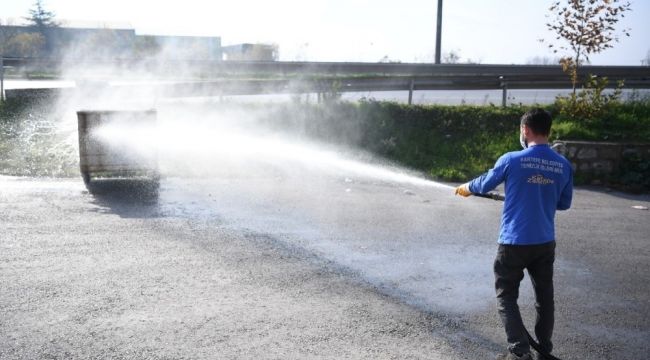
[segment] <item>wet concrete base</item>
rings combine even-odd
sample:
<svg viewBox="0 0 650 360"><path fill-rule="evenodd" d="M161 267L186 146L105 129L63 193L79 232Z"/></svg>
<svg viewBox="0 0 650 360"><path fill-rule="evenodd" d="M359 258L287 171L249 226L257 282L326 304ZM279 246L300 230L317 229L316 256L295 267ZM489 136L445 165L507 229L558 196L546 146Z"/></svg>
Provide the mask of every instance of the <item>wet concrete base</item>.
<svg viewBox="0 0 650 360"><path fill-rule="evenodd" d="M142 201L146 202L157 201L159 193L160 183L158 179L154 180L146 178L142 179L122 178L102 178L98 179L93 179L85 183L86 189L93 195L97 197L105 197L117 200L131 200L135 202Z"/></svg>

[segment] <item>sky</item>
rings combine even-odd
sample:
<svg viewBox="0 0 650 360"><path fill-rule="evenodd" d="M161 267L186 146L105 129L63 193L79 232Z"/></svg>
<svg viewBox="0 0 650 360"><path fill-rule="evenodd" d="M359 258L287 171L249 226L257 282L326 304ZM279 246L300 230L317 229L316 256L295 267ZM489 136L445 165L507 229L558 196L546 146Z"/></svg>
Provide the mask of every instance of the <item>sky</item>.
<svg viewBox="0 0 650 360"><path fill-rule="evenodd" d="M433 62L435 49L437 0L234 0L228 1L186 0L180 1L140 0L44 0L45 9L55 12L58 20L65 24L81 26L101 26L134 28L138 34L220 36L223 45L242 43L276 43L279 47L280 61L349 61L376 62L382 60L409 62ZM453 52L461 56L461 63L469 60L485 64L525 64L535 57L556 57L539 39L555 39L544 25L548 20L550 0L443 0L442 54ZM623 36L613 48L591 57L591 63L597 65L638 65L650 55L650 0L632 0L632 9L619 24L620 28L631 28L630 38ZM34 0L3 0L0 4L0 18L3 22L20 21L33 5Z"/></svg>

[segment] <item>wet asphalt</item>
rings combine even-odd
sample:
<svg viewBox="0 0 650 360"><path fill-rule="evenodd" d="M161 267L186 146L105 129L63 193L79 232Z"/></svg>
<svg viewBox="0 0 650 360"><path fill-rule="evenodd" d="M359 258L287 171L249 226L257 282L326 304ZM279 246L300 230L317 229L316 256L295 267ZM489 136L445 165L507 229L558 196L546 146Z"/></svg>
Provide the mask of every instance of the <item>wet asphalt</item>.
<svg viewBox="0 0 650 360"><path fill-rule="evenodd" d="M355 174L289 174L278 171L255 176L235 173L220 177L164 178L157 193L113 183L101 184L102 194L90 195L80 180L0 177L0 359L33 358L245 358L490 359L505 348L505 338L495 310L492 269L501 208L500 202L477 198L457 199L449 188L380 180ZM650 334L650 211L632 209L632 205L650 206L650 197L628 195L597 188L578 188L572 210L557 214L556 309L555 354L562 359L646 359ZM532 290L526 278L519 301L527 327L532 328L534 316Z"/></svg>

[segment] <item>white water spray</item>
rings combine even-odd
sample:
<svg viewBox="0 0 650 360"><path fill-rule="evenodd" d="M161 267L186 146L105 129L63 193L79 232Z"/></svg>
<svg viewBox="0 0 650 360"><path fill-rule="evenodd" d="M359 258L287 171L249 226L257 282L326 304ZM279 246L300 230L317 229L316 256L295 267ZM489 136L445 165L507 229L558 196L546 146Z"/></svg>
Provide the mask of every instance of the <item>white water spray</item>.
<svg viewBox="0 0 650 360"><path fill-rule="evenodd" d="M232 113L216 111L204 112L195 112L175 106L167 106L159 109L159 120L156 128L152 129L132 124L109 124L99 129L102 138L120 147L126 152L138 153L150 148L157 148L159 156L162 174L170 176L212 176L235 171L242 174L248 172L249 176L255 177L270 169L285 175L299 176L306 171L339 176L355 176L382 181L428 187L451 188L447 185L425 179L408 170L357 160L352 152L289 137L285 134L269 131L260 127L254 116L243 111Z"/></svg>

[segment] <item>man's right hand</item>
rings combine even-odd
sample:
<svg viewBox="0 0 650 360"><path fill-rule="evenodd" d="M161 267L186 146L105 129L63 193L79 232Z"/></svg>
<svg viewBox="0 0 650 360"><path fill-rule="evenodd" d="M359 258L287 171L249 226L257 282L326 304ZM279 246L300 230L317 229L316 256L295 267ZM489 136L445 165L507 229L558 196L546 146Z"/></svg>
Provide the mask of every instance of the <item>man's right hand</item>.
<svg viewBox="0 0 650 360"><path fill-rule="evenodd" d="M455 195L459 195L465 197L472 195L472 193L469 189L469 183L466 183L455 188Z"/></svg>

